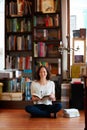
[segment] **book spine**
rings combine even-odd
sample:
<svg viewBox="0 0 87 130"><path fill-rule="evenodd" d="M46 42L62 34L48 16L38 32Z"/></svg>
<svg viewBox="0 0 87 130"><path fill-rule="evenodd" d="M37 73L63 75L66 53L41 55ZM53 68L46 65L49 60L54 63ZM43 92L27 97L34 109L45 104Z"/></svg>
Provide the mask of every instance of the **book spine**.
<svg viewBox="0 0 87 130"><path fill-rule="evenodd" d="M29 50L33 49L32 48L32 44L31 37L29 34L27 37L28 49Z"/></svg>
<svg viewBox="0 0 87 130"><path fill-rule="evenodd" d="M22 36L18 36L17 39L17 50L22 50Z"/></svg>
<svg viewBox="0 0 87 130"><path fill-rule="evenodd" d="M31 85L31 82L25 82L25 100L30 100L31 98L31 87L30 89Z"/></svg>
<svg viewBox="0 0 87 130"><path fill-rule="evenodd" d="M30 56L26 56L26 69L29 69L30 67Z"/></svg>
<svg viewBox="0 0 87 130"><path fill-rule="evenodd" d="M18 26L17 18L16 18L12 20L12 31L15 32L17 31L17 24Z"/></svg>
<svg viewBox="0 0 87 130"><path fill-rule="evenodd" d="M25 78L23 76L21 79L21 92L23 92L24 94L25 90Z"/></svg>
<svg viewBox="0 0 87 130"><path fill-rule="evenodd" d="M17 3L18 15L23 15L24 11L24 0L19 1L21 0L17 0Z"/></svg>
<svg viewBox="0 0 87 130"><path fill-rule="evenodd" d="M41 11L41 0L37 0L37 4L36 11L39 12Z"/></svg>
<svg viewBox="0 0 87 130"><path fill-rule="evenodd" d="M23 57L23 61L22 68L24 70L26 65L25 64L25 57Z"/></svg>
<svg viewBox="0 0 87 130"><path fill-rule="evenodd" d="M28 19L27 23L28 31L31 31L31 23Z"/></svg>
<svg viewBox="0 0 87 130"><path fill-rule="evenodd" d="M58 27L59 25L59 15L57 13L56 16L54 18L54 25Z"/></svg>
<svg viewBox="0 0 87 130"><path fill-rule="evenodd" d="M34 57L38 57L38 44L34 42Z"/></svg>

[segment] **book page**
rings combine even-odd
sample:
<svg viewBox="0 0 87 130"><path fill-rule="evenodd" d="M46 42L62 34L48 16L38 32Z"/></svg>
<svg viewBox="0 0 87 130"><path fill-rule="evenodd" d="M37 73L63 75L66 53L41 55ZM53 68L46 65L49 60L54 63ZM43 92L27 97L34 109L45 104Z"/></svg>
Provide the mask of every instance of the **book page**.
<svg viewBox="0 0 87 130"><path fill-rule="evenodd" d="M34 93L31 95L39 97L41 100L42 97L36 93Z"/></svg>
<svg viewBox="0 0 87 130"><path fill-rule="evenodd" d="M49 97L50 94L49 93L46 95L41 96L36 93L34 93L31 95L39 97L40 99L44 98Z"/></svg>

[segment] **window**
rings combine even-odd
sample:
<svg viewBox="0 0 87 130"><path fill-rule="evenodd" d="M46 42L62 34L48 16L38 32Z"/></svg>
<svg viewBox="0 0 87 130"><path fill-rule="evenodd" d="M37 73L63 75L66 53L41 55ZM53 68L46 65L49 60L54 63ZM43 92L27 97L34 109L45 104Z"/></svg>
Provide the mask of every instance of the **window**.
<svg viewBox="0 0 87 130"><path fill-rule="evenodd" d="M4 12L4 7L5 3L4 5L4 0L0 0L0 69L3 69L4 67L4 40L5 38L4 33L5 35L4 30L4 22L5 24L4 20L4 16L5 10Z"/></svg>
<svg viewBox="0 0 87 130"><path fill-rule="evenodd" d="M82 28L86 28L87 30L87 0L84 0L84 3L83 0L70 0L70 45L71 43L70 47L74 46L73 45L72 41L74 40L72 40L73 36L73 30L78 30ZM71 56L70 59L70 65L72 65L72 54L69 56ZM86 58L87 60L87 57Z"/></svg>

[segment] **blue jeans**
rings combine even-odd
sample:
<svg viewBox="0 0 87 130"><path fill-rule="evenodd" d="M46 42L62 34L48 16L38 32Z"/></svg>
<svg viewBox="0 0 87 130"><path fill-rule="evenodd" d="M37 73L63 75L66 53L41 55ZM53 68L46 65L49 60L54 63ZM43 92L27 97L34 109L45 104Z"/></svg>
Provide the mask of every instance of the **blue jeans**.
<svg viewBox="0 0 87 130"><path fill-rule="evenodd" d="M54 103L51 105L37 104L33 105L29 105L25 107L26 112L30 113L32 116L45 117L50 117L50 113L56 113L61 110L62 106L61 103L57 102L59 103Z"/></svg>

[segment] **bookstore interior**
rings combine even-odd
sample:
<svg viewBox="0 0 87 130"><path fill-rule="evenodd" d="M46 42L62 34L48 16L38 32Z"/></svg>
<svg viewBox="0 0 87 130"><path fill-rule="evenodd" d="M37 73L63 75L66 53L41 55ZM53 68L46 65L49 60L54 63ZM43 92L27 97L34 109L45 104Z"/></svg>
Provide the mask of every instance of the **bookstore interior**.
<svg viewBox="0 0 87 130"><path fill-rule="evenodd" d="M37 69L40 65L44 65L50 70L51 74L51 78L55 83L56 95L56 99L61 101L63 105L64 108L69 108L69 106L78 108L79 109L83 109L83 95L84 91L83 86L83 82L81 78L82 75L86 75L87 68L86 63L86 29L81 28L80 30L74 30L73 33L73 48L68 48L63 47L62 38L62 17L61 4L61 0L9 0L5 1L5 70L1 71L0 72L0 97L1 107L4 108L8 107L9 108L24 108L25 105L30 102L31 104L31 96L30 89L31 83L36 77L36 73ZM62 67L63 61L62 54L64 50L68 53L72 50L73 54L72 59L71 74L67 74L67 79L63 81L63 71ZM79 91L77 95L75 95L74 91L77 91L77 87L75 87L75 83L78 87L79 84ZM78 97L80 97L81 98L80 103ZM70 93L72 90L72 96ZM72 82L71 78L73 78ZM76 99L78 100L73 100Z"/></svg>

